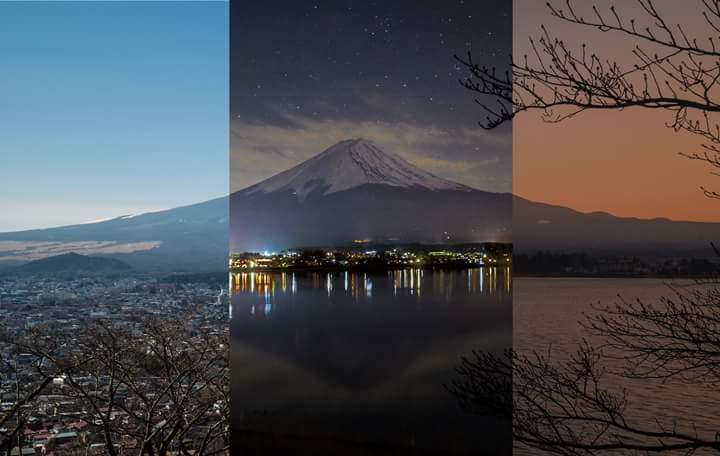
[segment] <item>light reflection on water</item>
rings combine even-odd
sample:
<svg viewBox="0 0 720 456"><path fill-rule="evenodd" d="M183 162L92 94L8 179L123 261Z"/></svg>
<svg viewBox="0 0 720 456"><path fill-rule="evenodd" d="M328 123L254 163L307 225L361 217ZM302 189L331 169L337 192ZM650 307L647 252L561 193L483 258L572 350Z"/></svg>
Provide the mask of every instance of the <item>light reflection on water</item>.
<svg viewBox="0 0 720 456"><path fill-rule="evenodd" d="M494 454L502 454L509 445L509 429L492 418L476 417L465 414L443 386L452 378L460 357L474 349L500 351L511 343L512 279L509 268L476 268L472 269L440 270L408 269L377 273L340 271L326 272L239 273L230 275L233 313L232 324L233 424L236 428L278 432L348 436L376 441L411 441L421 447L452 446L461 454L485 449Z"/></svg>
<svg viewBox="0 0 720 456"><path fill-rule="evenodd" d="M406 269L390 271L385 274L375 275L364 272L335 271L331 272L247 272L230 274L230 288L234 295L247 294L263 296L266 304L272 304L272 297L278 294L295 296L298 291L298 277L301 276L309 281L312 289L325 288L328 297L341 292L348 294L357 300L362 299L372 300L373 294L373 281L380 280L385 281L392 280L393 295L404 294L421 296L426 273L431 277L433 289L443 291L448 298L456 291L456 281L463 281L469 293L493 294L498 293L510 293L512 286L512 277L509 268L488 267L462 270L448 270L428 271L421 269ZM460 272L467 277L459 277Z"/></svg>

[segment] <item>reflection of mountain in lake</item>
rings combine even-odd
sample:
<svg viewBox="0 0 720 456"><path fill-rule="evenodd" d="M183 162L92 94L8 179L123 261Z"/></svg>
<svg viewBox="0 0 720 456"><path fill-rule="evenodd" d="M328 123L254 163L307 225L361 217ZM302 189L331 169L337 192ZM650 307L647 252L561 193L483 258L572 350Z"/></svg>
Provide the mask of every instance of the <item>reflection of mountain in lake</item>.
<svg viewBox="0 0 720 456"><path fill-rule="evenodd" d="M453 444L461 451L487 446L487 434L508 431L493 419L469 416L463 413L442 386L450 379L460 356L474 349L500 350L510 344L511 306L511 277L507 268L483 268L467 270L441 271L407 270L376 274L342 272L324 273L249 273L232 275L233 299L233 333L232 370L245 373L233 379L233 400L243 411L243 418L234 422L239 428L262 430L271 424L274 431L297 431L300 425L304 433L329 432L343 435L359 433L381 441L393 440L396 431L413 437L430 448L447 441L451 433ZM252 415L257 410L267 411L273 418L267 422Z"/></svg>

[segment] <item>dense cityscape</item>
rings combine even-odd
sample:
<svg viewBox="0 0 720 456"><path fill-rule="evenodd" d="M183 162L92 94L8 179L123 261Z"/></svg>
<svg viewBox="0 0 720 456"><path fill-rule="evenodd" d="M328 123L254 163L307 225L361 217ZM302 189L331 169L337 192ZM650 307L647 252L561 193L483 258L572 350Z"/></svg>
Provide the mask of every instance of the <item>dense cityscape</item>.
<svg viewBox="0 0 720 456"><path fill-rule="evenodd" d="M2 367L0 371L0 442L2 455L137 454L197 454L199 450L220 454L226 445L228 404L227 397L228 296L226 289L211 281L173 280L143 275L132 276L17 274L0 277L0 307L4 315L0 336Z"/></svg>
<svg viewBox="0 0 720 456"><path fill-rule="evenodd" d="M230 255L229 265L232 272L317 269L328 270L386 270L408 268L420 268L427 269L442 268L490 266L510 266L512 262L512 249L510 244L492 243L456 245L371 246L338 248L300 249L277 252L248 252Z"/></svg>

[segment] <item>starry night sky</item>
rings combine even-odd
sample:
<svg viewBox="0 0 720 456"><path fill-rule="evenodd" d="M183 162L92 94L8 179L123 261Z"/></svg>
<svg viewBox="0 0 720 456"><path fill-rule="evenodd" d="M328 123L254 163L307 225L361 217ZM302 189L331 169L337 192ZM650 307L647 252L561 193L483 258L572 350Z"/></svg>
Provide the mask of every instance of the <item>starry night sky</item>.
<svg viewBox="0 0 720 456"><path fill-rule="evenodd" d="M364 137L438 175L480 188L495 191L511 191L511 137L509 129L485 132L476 125L484 115L471 96L457 81L467 75L454 59L454 54L465 56L470 49L476 61L505 68L509 60L512 36L512 1L397 1L375 2L349 1L268 1L231 3L231 36L230 85L232 190L238 190L307 159L342 139Z"/></svg>

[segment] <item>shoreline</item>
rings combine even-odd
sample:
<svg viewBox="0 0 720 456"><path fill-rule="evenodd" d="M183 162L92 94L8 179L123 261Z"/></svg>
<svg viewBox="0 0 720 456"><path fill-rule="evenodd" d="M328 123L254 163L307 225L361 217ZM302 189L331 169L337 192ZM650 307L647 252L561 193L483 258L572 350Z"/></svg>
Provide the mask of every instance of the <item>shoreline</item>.
<svg viewBox="0 0 720 456"><path fill-rule="evenodd" d="M431 266L411 266L410 265L393 267L389 266L385 267L355 267L339 266L335 267L331 266L305 267L269 268L254 268L242 269L232 268L228 271L232 274L249 273L271 273L294 272L373 272L377 273L406 270L456 270L471 269L494 268L508 268L512 265L503 266L495 265L453 265Z"/></svg>

